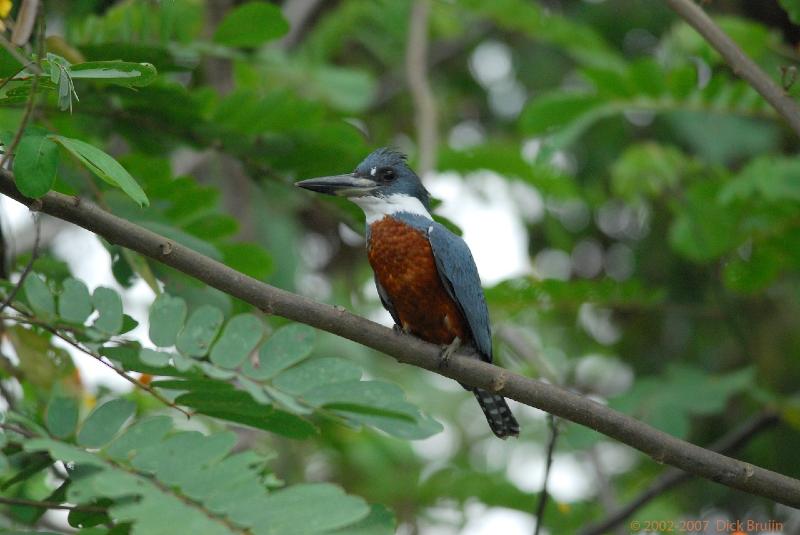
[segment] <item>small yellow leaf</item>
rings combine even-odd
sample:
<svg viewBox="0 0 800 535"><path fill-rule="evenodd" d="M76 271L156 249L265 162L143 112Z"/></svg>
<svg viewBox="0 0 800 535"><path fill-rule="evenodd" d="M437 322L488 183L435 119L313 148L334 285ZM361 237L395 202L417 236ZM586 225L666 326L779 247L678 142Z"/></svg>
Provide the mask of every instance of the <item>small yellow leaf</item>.
<svg viewBox="0 0 800 535"><path fill-rule="evenodd" d="M8 17L10 13L14 3L10 0L0 0L0 19ZM0 22L0 29L4 28Z"/></svg>

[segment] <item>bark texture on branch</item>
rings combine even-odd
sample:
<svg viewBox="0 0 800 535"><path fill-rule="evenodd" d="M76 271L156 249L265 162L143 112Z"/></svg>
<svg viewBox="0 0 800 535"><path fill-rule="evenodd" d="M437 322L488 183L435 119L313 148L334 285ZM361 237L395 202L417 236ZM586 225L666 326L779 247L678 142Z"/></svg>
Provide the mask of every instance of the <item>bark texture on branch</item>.
<svg viewBox="0 0 800 535"><path fill-rule="evenodd" d="M674 437L599 403L559 387L520 375L462 354L450 357L447 367L440 369L440 347L400 333L337 307L327 305L265 284L171 240L105 211L87 200L52 192L37 200L27 199L16 189L12 173L0 169L0 192L31 208L73 223L97 234L110 242L136 251L255 306L264 311L315 327L357 342L393 357L399 361L435 372L470 386L486 389L557 416L588 427L645 453L658 462L676 467L695 475L800 509L800 481L711 451Z"/></svg>
<svg viewBox="0 0 800 535"><path fill-rule="evenodd" d="M730 66L734 73L744 79L765 98L787 122L795 133L800 137L800 106L766 73L751 59L740 48L693 0L665 0L668 6L683 18L715 48Z"/></svg>

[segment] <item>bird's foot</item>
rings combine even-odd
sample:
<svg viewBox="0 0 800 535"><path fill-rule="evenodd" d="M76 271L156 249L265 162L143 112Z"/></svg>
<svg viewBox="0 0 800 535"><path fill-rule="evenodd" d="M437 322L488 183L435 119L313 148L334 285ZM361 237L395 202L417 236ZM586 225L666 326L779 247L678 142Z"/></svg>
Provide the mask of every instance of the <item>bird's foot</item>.
<svg viewBox="0 0 800 535"><path fill-rule="evenodd" d="M459 337L455 337L452 342L448 345L444 346L440 354L440 358L438 367L441 369L446 368L448 365L450 357L458 350L461 345L461 340Z"/></svg>
<svg viewBox="0 0 800 535"><path fill-rule="evenodd" d="M393 331L397 334L404 334L405 332L401 326L397 324L394 324L392 327Z"/></svg>

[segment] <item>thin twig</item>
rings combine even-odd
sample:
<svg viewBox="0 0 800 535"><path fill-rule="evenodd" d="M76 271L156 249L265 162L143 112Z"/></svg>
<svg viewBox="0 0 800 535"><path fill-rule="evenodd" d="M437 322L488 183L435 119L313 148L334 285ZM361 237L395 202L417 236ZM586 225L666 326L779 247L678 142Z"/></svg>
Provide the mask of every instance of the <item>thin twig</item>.
<svg viewBox="0 0 800 535"><path fill-rule="evenodd" d="M0 159L0 169L8 161L16 149L23 135L34 109L36 101L39 78L37 75L32 81L29 94L22 120L10 145L5 148L3 156ZM37 41L38 51L35 65L40 75L41 71L39 67L43 50L44 21L40 15L37 31Z"/></svg>
<svg viewBox="0 0 800 535"><path fill-rule="evenodd" d="M415 0L412 5L410 17L405 60L406 73L415 111L415 119L419 157L419 167L420 175L424 176L435 168L438 142L438 127L436 102L428 78L428 26L430 6L430 0Z"/></svg>
<svg viewBox="0 0 800 535"><path fill-rule="evenodd" d="M22 323L39 327L45 330L75 348L98 361L138 388L146 391L162 403L179 411L184 414L187 418L191 418L192 414L168 399L159 393L152 387L134 378L118 367L101 355L86 347L61 332L47 323L28 316L14 316L2 315L0 320L16 321Z"/></svg>
<svg viewBox="0 0 800 535"><path fill-rule="evenodd" d="M16 426L11 424L0 422L0 429L4 429L21 435L27 438L31 438L35 437L35 434L25 429Z"/></svg>
<svg viewBox="0 0 800 535"><path fill-rule="evenodd" d="M39 501L21 498L16 498L0 497L0 503L9 505L26 506L45 509L52 509L98 513L103 513L108 512L106 508L98 506L70 505L65 505L57 502Z"/></svg>
<svg viewBox="0 0 800 535"><path fill-rule="evenodd" d="M22 66L17 72L10 76L4 79L3 80L0 84L0 90L5 87L8 83L16 78L21 72L25 70L25 66Z"/></svg>
<svg viewBox="0 0 800 535"><path fill-rule="evenodd" d="M541 527L543 523L545 509L548 499L547 485L552 465L554 451L558 435L558 431L557 422L555 418L552 414L548 414L548 423L549 437L547 446L545 466L542 487L539 497L535 515L536 523L534 531L534 535L539 535Z"/></svg>
<svg viewBox="0 0 800 535"><path fill-rule="evenodd" d="M41 232L41 219L38 215L34 214L35 235L33 247L31 253L31 257L29 260L20 276L20 278L6 298L0 305L0 315L4 310L13 300L24 283L25 280L31 271L34 263L38 255L38 250Z"/></svg>
<svg viewBox="0 0 800 535"><path fill-rule="evenodd" d="M601 535L618 526L639 509L657 497L692 478L692 474L677 469L669 469L651 483L651 485L631 501L610 514L604 519L581 530L580 535ZM779 417L774 411L765 411L746 421L743 425L734 429L709 446L710 450L721 453L730 453L740 448L761 432L774 426L780 421Z"/></svg>
<svg viewBox="0 0 800 535"><path fill-rule="evenodd" d="M344 310L268 285L165 237L105 211L90 201L51 191L35 201L22 195L15 186L13 173L0 168L0 192L28 206L36 202L40 211L94 232L108 241L131 249L252 305L265 312L306 324L354 341L390 356L401 362L428 370L472 387L482 388L587 427L649 455L659 463L671 465L714 482L794 507L800 507L800 480L725 456L680 439L586 397L554 385L523 376L459 352L451 357L446 367L441 367L440 348L415 337L402 334Z"/></svg>
<svg viewBox="0 0 800 535"><path fill-rule="evenodd" d="M722 30L718 27L702 8L697 5L691 0L664 0L667 4L693 27L716 49L729 65L735 74L743 78L765 98L788 123L795 133L800 137L800 107L777 83L743 52L739 46Z"/></svg>
<svg viewBox="0 0 800 535"><path fill-rule="evenodd" d="M43 72L40 67L36 62L31 61L19 52L15 46L0 33L0 45L4 48L22 65L24 69L27 69L37 75L41 75Z"/></svg>
<svg viewBox="0 0 800 535"><path fill-rule="evenodd" d="M469 27L455 39L438 40L428 47L430 51L428 65L429 70L448 61L470 49L475 43L484 37L492 30L493 26L484 20ZM392 99L405 92L407 81L405 74L405 66L394 68L381 77L375 96L366 111L368 113L379 109L387 105Z"/></svg>

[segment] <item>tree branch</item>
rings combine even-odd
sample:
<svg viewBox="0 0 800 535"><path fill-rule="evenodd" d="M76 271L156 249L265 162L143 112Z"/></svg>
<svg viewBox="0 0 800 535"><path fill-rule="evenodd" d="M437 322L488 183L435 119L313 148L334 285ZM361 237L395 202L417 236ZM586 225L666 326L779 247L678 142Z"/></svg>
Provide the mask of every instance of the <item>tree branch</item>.
<svg viewBox="0 0 800 535"><path fill-rule="evenodd" d="M391 356L399 361L435 372L470 386L485 389L590 428L646 453L660 463L671 465L695 475L800 509L800 481L717 453L676 438L597 402L556 386L519 375L461 353L452 357L445 368L440 368L440 347L408 335L402 334L336 307L318 302L268 285L166 238L107 212L88 201L54 192L34 200L24 197L15 187L13 174L0 168L0 192L36 210L44 212L94 232L111 242L131 249L169 266L269 313L318 328L354 341Z"/></svg>
<svg viewBox="0 0 800 535"><path fill-rule="evenodd" d="M627 504L614 511L602 521L584 528L579 535L601 535L608 532L630 517L633 513L660 495L692 478L692 474L676 469L670 469L657 478L648 488ZM731 431L709 446L711 450L721 453L729 453L741 447L760 432L773 426L779 422L778 415L771 411L766 411L752 418L739 427Z"/></svg>
<svg viewBox="0 0 800 535"><path fill-rule="evenodd" d="M788 123L798 136L800 136L800 106L759 67L754 61L750 59L732 39L720 29L704 11L691 0L665 0L666 4L682 17L715 48L730 66L735 74L743 78L765 98Z"/></svg>
<svg viewBox="0 0 800 535"><path fill-rule="evenodd" d="M430 0L415 0L412 5L409 23L409 30L405 60L406 74L414 106L418 148L420 176L424 176L435 168L436 158L438 147L438 127L436 102L428 78L428 29L430 6Z"/></svg>

